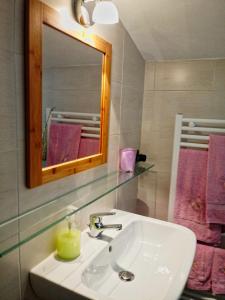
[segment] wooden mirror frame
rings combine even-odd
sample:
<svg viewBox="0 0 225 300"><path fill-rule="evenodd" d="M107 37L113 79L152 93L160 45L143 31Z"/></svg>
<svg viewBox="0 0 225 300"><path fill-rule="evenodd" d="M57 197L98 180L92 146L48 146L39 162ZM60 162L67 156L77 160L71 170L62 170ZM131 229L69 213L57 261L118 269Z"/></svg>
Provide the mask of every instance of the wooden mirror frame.
<svg viewBox="0 0 225 300"><path fill-rule="evenodd" d="M26 153L27 175L27 187L32 188L97 166L107 162L108 140L109 115L110 101L110 80L111 70L112 48L111 44L93 34L89 34L84 31L78 31L72 22L68 23L60 13L38 0L28 0L27 15L27 22L26 26L27 30L26 53L26 121ZM90 156L50 167L42 168L42 46L43 24L51 27L103 53L101 104L101 126L100 153L95 155Z"/></svg>

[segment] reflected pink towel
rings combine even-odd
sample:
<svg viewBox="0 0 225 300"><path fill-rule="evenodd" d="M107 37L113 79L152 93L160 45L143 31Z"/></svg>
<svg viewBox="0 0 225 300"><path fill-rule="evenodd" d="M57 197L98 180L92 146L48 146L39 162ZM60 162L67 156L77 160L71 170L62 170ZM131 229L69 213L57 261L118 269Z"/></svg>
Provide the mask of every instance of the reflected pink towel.
<svg viewBox="0 0 225 300"><path fill-rule="evenodd" d="M181 149L179 158L177 182L175 206L174 216L175 222L176 222L189 228L196 234L197 240L208 243L212 243L216 244L220 242L221 236L220 237L221 230L221 226L218 225L210 226L206 223L205 211L206 187L207 165L208 157L208 151L185 149Z"/></svg>
<svg viewBox="0 0 225 300"><path fill-rule="evenodd" d="M206 219L208 223L225 224L225 136L212 135L210 136L209 147L208 170L207 190L206 195Z"/></svg>
<svg viewBox="0 0 225 300"><path fill-rule="evenodd" d="M100 144L99 139L89 138L81 138L79 152L78 157L80 158L96 154L100 152Z"/></svg>
<svg viewBox="0 0 225 300"><path fill-rule="evenodd" d="M214 252L214 248L212 247L207 246L198 244L197 247L195 256L191 271L189 277L187 284L188 288L195 290L199 290L206 291L211 289L211 273L213 261Z"/></svg>
<svg viewBox="0 0 225 300"><path fill-rule="evenodd" d="M225 249L221 249L217 248L215 250L213 263L212 272L212 290L214 294L225 294Z"/></svg>
<svg viewBox="0 0 225 300"><path fill-rule="evenodd" d="M49 133L48 145L47 158L47 166L55 165L61 163L77 159L79 149L81 133L81 125L69 124L55 123L51 123Z"/></svg>

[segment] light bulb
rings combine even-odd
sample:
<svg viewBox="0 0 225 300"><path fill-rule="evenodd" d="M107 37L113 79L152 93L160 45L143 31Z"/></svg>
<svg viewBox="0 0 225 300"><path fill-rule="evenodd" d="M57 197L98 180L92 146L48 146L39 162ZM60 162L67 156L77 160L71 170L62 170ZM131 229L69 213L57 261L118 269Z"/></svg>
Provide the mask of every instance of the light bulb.
<svg viewBox="0 0 225 300"><path fill-rule="evenodd" d="M92 18L93 22L97 23L98 24L114 24L119 22L119 16L117 8L114 3L113 3L109 1L97 1L93 12Z"/></svg>

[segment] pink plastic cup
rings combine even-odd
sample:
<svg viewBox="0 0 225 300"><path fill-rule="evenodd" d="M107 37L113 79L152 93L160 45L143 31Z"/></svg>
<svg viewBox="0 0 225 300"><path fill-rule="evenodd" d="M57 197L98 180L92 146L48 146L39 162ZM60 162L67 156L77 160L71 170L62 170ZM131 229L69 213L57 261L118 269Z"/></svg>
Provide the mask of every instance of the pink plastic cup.
<svg viewBox="0 0 225 300"><path fill-rule="evenodd" d="M137 151L136 149L132 148L125 148L120 150L120 170L124 172L134 172L136 159Z"/></svg>

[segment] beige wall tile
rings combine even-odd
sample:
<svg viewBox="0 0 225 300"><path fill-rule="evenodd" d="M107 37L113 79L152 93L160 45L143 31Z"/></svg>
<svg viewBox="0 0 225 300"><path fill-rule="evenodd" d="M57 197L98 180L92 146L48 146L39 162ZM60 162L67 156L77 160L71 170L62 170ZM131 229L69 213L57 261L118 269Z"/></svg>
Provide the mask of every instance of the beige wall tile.
<svg viewBox="0 0 225 300"><path fill-rule="evenodd" d="M156 64L155 83L155 89L158 90L215 90L214 77L214 61L207 61L209 60L204 61L198 60L200 61L185 61L163 62Z"/></svg>
<svg viewBox="0 0 225 300"><path fill-rule="evenodd" d="M19 54L23 54L24 52L24 47L25 43L24 38L24 30L25 24L24 20L25 12L25 1L27 0L14 0L15 4L15 10L14 33L15 33L14 40L15 38L14 42L15 52Z"/></svg>
<svg viewBox="0 0 225 300"><path fill-rule="evenodd" d="M32 300L35 299L32 290L30 289L29 282L29 272L33 267L39 263L49 255L49 253L53 252L55 249L55 237L56 231L53 229L51 229L34 239L22 246L21 245L20 253L21 275L21 285L22 299L28 299L28 294Z"/></svg>
<svg viewBox="0 0 225 300"><path fill-rule="evenodd" d="M157 177L157 182L156 201L156 218L159 219L163 220L167 220L168 210L169 197L170 179L170 173L158 172Z"/></svg>
<svg viewBox="0 0 225 300"><path fill-rule="evenodd" d="M0 6L0 49L12 51L14 46L14 0L9 0L7 1L1 1Z"/></svg>
<svg viewBox="0 0 225 300"><path fill-rule="evenodd" d="M170 171L171 167L172 154L173 144L173 135L166 137L160 137L160 136L159 132L150 131L148 135L148 138L145 137L146 142L142 142L141 145L141 152L147 154L148 158L156 162L154 170L158 171Z"/></svg>
<svg viewBox="0 0 225 300"><path fill-rule="evenodd" d="M112 82L111 85L111 98L110 117L110 134L120 134L121 115L121 98L122 86L121 84L116 82Z"/></svg>
<svg viewBox="0 0 225 300"><path fill-rule="evenodd" d="M135 179L124 185L118 190L118 195L117 199L116 208L122 210L134 213L136 212L137 197L138 183L138 179Z"/></svg>
<svg viewBox="0 0 225 300"><path fill-rule="evenodd" d="M1 87L0 92L1 106L0 115L7 115L13 117L11 118L15 118L15 112L16 114L15 105L16 101L15 100L15 80L14 76L15 72L14 57L12 53L12 52L7 51L3 50L0 50L0 63L1 67L0 72L0 85Z"/></svg>
<svg viewBox="0 0 225 300"><path fill-rule="evenodd" d="M16 119L14 113L13 115L3 114L2 116L0 112L0 129L1 127L0 134L0 140L1 148L0 152L3 151L10 151L15 150L17 146L16 143Z"/></svg>
<svg viewBox="0 0 225 300"><path fill-rule="evenodd" d="M134 134L135 133L140 133L141 124L142 106L142 99L143 95L141 91L132 88L124 85L123 89L122 94L121 125L121 132L124 133L130 132Z"/></svg>
<svg viewBox="0 0 225 300"><path fill-rule="evenodd" d="M2 221L15 216L18 214L18 206L17 183L17 156L16 151L11 151L9 152L4 152L0 153L0 179L1 177L0 184L0 199L1 203L0 216L0 221Z"/></svg>
<svg viewBox="0 0 225 300"><path fill-rule="evenodd" d="M155 217L156 209L156 202L157 182L157 172L153 171L149 171L151 172L148 172L139 177L138 192L138 199L142 199L139 201L141 201L146 205L148 213L148 216L153 217Z"/></svg>
<svg viewBox="0 0 225 300"><path fill-rule="evenodd" d="M110 135L109 138L108 159L108 170L109 170L113 171L118 170L119 162L119 152L120 140L120 136L118 135Z"/></svg>
<svg viewBox="0 0 225 300"><path fill-rule="evenodd" d="M123 77L123 81L125 85L130 86L134 88L141 89L139 88L143 89L144 83L144 71L145 65L144 61L137 48L128 34L127 33L125 37L124 56L124 60Z"/></svg>
<svg viewBox="0 0 225 300"><path fill-rule="evenodd" d="M120 135L120 149L125 148L135 148L139 149L140 145L140 134L138 133L135 134L131 133L125 133Z"/></svg>
<svg viewBox="0 0 225 300"><path fill-rule="evenodd" d="M145 78L144 89L145 91L154 90L155 84L155 70L156 64L152 62L146 62L145 67Z"/></svg>
<svg viewBox="0 0 225 300"><path fill-rule="evenodd" d="M114 55L114 51L112 55L112 60L111 75L111 80L115 82L122 83L123 79L123 56L119 56L115 54Z"/></svg>
<svg viewBox="0 0 225 300"><path fill-rule="evenodd" d="M17 250L10 254L0 259L0 271L1 269L0 276L0 299L3 300L20 300L20 290L19 259L19 251Z"/></svg>
<svg viewBox="0 0 225 300"><path fill-rule="evenodd" d="M215 63L215 87L217 91L225 91L225 59L221 60L216 60Z"/></svg>
<svg viewBox="0 0 225 300"><path fill-rule="evenodd" d="M15 87L16 95L16 105L15 107L17 112L17 116L16 120L17 124L16 123L17 129L17 138L20 143L25 141L25 103L24 76L24 72L25 68L24 63L24 56L20 54L16 54L15 57L15 73L16 83Z"/></svg>

